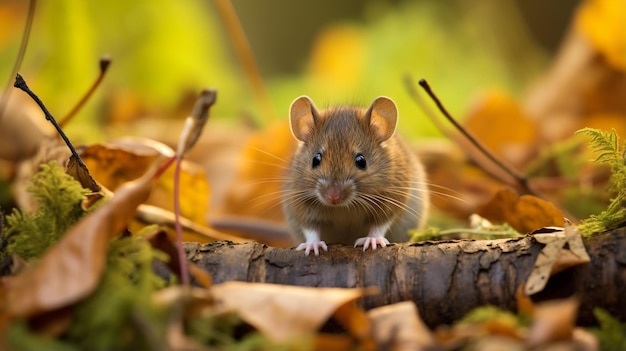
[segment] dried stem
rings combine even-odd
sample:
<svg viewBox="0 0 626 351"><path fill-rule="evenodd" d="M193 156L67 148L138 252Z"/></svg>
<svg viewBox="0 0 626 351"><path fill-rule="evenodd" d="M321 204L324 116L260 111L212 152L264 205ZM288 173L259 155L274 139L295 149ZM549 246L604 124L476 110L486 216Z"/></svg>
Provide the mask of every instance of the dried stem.
<svg viewBox="0 0 626 351"><path fill-rule="evenodd" d="M440 111L457 130L462 133L464 137L500 169L513 178L523 193L532 195L541 198L546 198L541 193L532 188L527 177L511 167L507 165L481 143L474 135L455 120L443 105L431 88L425 79L420 79L419 84L428 94L436 104ZM577 218L563 208L560 209L564 216L573 222L577 222ZM495 173L490 173L485 167L481 168L503 182L507 182ZM412 96L417 94L414 89L409 89L409 92ZM410 80L408 80L406 85L410 85ZM442 128L442 132L447 133ZM435 123L439 126L441 124Z"/></svg>
<svg viewBox="0 0 626 351"><path fill-rule="evenodd" d="M16 76L21 66L27 48L34 17L36 6L36 0L30 0L29 5L27 18L21 41L20 46L17 57L14 64L10 77L2 94L0 101L0 121L2 118L9 98L12 91L10 88L13 77Z"/></svg>
<svg viewBox="0 0 626 351"><path fill-rule="evenodd" d="M217 0L215 3L220 16L224 23L227 32L230 38L237 56L244 70L252 89L255 98L267 119L274 118L275 115L268 96L262 77L255 60L253 53L240 22L230 0Z"/></svg>
<svg viewBox="0 0 626 351"><path fill-rule="evenodd" d="M44 113L46 119L51 122L56 129L58 133L63 139L80 166L86 168L86 166L67 136L43 103L39 98L27 85L22 76L18 73L15 80L14 87L18 88L25 92L37 103Z"/></svg>
<svg viewBox="0 0 626 351"><path fill-rule="evenodd" d="M88 100L99 86L103 79L111 62L111 59L107 57L100 58L100 72L97 78L94 82L90 88L74 107L59 123L60 126L65 126L72 119Z"/></svg>
<svg viewBox="0 0 626 351"><path fill-rule="evenodd" d="M506 173L513 177L523 191L528 194L537 195L533 189L529 185L528 178L523 175L511 167L507 165L488 149L469 131L462 126L452 117L432 90L425 79L420 79L419 84L428 94L433 100L443 115L447 118L449 122L453 124L457 130L463 134L473 145L491 161Z"/></svg>

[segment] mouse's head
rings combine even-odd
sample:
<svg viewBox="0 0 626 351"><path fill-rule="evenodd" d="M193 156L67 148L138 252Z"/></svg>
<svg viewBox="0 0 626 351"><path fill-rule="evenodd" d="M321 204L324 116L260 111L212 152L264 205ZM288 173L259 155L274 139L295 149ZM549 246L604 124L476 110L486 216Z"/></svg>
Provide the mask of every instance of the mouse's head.
<svg viewBox="0 0 626 351"><path fill-rule="evenodd" d="M349 206L357 197L375 193L383 186L394 166L387 146L396 129L398 114L395 103L389 98L377 97L368 109L349 107L332 108L319 111L308 97L302 95L293 102L290 109L290 124L293 135L301 143L292 161L292 175L298 178L292 180L292 185L303 191L311 191L307 196L315 196L320 203L329 206Z"/></svg>

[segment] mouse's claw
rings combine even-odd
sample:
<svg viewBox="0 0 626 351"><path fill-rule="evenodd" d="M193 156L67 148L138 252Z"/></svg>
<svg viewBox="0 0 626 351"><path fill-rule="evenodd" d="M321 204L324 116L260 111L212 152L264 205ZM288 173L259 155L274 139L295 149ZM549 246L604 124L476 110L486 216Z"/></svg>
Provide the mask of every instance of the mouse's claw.
<svg viewBox="0 0 626 351"><path fill-rule="evenodd" d="M358 238L355 242L354 247L361 246L363 246L363 251L366 251L370 246L372 250L376 250L378 244L381 247L385 247L391 243L384 237L368 237L370 236L366 237Z"/></svg>
<svg viewBox="0 0 626 351"><path fill-rule="evenodd" d="M307 257L312 249L315 254L317 257L319 254L319 250L320 248L324 250L324 251L328 251L326 243L323 241L316 241L314 242L307 242L299 244L296 248L297 252L298 251L304 250Z"/></svg>

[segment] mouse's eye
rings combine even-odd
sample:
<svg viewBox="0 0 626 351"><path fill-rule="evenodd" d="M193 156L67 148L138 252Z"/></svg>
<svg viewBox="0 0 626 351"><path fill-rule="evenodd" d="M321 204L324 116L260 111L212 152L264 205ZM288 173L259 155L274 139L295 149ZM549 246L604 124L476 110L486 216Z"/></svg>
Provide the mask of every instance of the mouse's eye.
<svg viewBox="0 0 626 351"><path fill-rule="evenodd" d="M322 155L321 153L317 153L314 157L312 161L312 168L317 168L320 164L322 159Z"/></svg>
<svg viewBox="0 0 626 351"><path fill-rule="evenodd" d="M357 154L355 158L355 164L359 169L364 170L366 169L367 165L365 157L361 154Z"/></svg>

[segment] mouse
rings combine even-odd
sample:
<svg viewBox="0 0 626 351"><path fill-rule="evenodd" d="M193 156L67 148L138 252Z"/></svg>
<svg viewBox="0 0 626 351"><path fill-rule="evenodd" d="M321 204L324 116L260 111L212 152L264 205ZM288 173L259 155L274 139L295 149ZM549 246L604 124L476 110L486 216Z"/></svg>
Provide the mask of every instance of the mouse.
<svg viewBox="0 0 626 351"><path fill-rule="evenodd" d="M424 167L416 155L396 131L398 122L398 109L393 100L383 96L376 98L369 107L349 106L338 106L319 110L308 96L300 96L293 101L290 107L289 120L291 131L298 145L288 164L282 191L282 205L287 225L296 242L301 242L295 250L304 250L307 257L311 251L317 256L321 250L328 251L327 244L338 244L363 246L363 251L385 247L392 242L405 242L409 240L409 230L421 228L425 223L429 207L429 194Z"/></svg>

